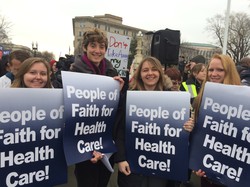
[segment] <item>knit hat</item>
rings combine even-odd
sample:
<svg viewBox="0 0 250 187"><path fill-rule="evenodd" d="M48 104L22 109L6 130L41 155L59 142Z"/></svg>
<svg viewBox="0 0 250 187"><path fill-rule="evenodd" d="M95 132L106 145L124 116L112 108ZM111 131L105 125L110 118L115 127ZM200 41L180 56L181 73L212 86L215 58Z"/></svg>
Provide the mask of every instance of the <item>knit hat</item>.
<svg viewBox="0 0 250 187"><path fill-rule="evenodd" d="M201 55L198 55L194 57L189 61L194 62L197 64L197 63L201 63L205 64L205 57Z"/></svg>
<svg viewBox="0 0 250 187"><path fill-rule="evenodd" d="M51 60L50 63L51 68L53 65L56 61L57 60Z"/></svg>

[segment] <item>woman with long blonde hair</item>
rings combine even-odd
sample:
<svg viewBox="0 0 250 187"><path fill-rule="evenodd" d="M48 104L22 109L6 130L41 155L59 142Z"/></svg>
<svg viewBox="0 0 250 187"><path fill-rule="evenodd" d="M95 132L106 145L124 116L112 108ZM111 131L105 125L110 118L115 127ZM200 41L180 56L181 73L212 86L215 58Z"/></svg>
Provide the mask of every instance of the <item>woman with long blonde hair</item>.
<svg viewBox="0 0 250 187"><path fill-rule="evenodd" d="M32 57L27 59L21 64L21 65L19 70L16 75L11 87L22 88L52 88L50 77L50 66L48 62L45 59L36 57Z"/></svg>
<svg viewBox="0 0 250 187"><path fill-rule="evenodd" d="M206 81L207 82L212 82L224 84L233 85L241 85L241 83L239 75L236 67L234 62L231 57L227 55L219 54L214 54L211 59L211 60L208 65L206 71L207 71L205 80L203 82L200 92L196 98L194 102L193 108L196 110L196 114L195 117L197 117L201 102Z"/></svg>
<svg viewBox="0 0 250 187"><path fill-rule="evenodd" d="M195 98L193 107L195 111L195 120L196 122L199 115L199 110L202 100L205 84L207 82L211 82L223 84L234 85L241 85L241 81L234 62L229 56L222 54L217 54L213 55L209 64L208 64L206 77L204 81L203 82L201 89L197 97ZM196 174L201 177L201 186L204 187L221 187L225 185L215 183L205 176L205 172L201 170L197 170ZM198 125L202 125L200 124L195 124Z"/></svg>

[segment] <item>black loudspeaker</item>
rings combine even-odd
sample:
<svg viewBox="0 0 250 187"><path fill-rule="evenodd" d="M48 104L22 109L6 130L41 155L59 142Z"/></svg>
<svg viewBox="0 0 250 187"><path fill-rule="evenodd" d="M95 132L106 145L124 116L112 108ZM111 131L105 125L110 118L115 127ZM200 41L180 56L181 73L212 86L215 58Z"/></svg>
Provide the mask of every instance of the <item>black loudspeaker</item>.
<svg viewBox="0 0 250 187"><path fill-rule="evenodd" d="M180 31L178 30L174 30L166 29L164 30L160 30L155 32L152 39L151 50L151 56L156 57L164 66L165 67L172 65L177 65L178 63L179 56L180 38Z"/></svg>

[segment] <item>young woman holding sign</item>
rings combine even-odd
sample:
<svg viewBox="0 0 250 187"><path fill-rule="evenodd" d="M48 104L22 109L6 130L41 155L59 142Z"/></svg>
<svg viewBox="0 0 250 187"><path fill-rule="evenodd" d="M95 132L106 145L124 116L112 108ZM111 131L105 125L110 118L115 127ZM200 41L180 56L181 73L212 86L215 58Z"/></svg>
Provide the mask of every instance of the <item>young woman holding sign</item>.
<svg viewBox="0 0 250 187"><path fill-rule="evenodd" d="M207 81L217 83L233 85L241 85L240 78L236 68L235 64L231 58L229 56L221 54L214 54L212 58L209 64L208 64L206 77L204 81L203 82L200 92L194 101L195 118L195 122L197 119L199 114L199 110L201 103L204 90L205 84ZM201 186L204 187L220 187L224 186L224 185L216 183L206 177L205 172L201 170L199 170L195 172L198 176L202 177L201 180Z"/></svg>
<svg viewBox="0 0 250 187"><path fill-rule="evenodd" d="M122 78L118 76L116 69L112 66L111 62L104 57L108 47L108 40L105 34L99 30L95 28L96 29L90 30L85 32L83 36L83 45L82 43L83 51L83 55L79 55L75 57L75 61L71 66L70 70L74 72L87 73L92 74L103 75L112 77L120 83L120 89L123 89L124 82ZM93 157L91 160L82 162L75 165L75 173L78 187L106 187L109 181L111 173L101 161L102 157L103 157L101 153L97 151L93 151ZM113 157L110 158L110 163L113 163Z"/></svg>
<svg viewBox="0 0 250 187"><path fill-rule="evenodd" d="M165 179L152 176L147 176L139 174L131 173L129 164L126 160L125 139L125 115L123 115L123 119L121 119L120 127L117 129L119 130L116 142L118 149L118 151L115 156L115 160L118 164L119 169L118 178L118 183L119 187L165 187L170 186L170 181ZM130 90L135 90L158 91L165 91L170 90L172 84L170 79L164 75L161 64L159 60L153 57L145 57L139 65L134 75L134 78L130 86ZM192 118L184 124L184 129L191 132L194 126ZM124 109L125 111L125 106Z"/></svg>

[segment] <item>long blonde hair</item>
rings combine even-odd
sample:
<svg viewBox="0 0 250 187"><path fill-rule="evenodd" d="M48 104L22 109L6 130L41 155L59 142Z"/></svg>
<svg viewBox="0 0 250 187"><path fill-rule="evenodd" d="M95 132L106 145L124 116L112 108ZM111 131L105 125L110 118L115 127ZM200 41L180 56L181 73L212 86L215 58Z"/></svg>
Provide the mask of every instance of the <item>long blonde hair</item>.
<svg viewBox="0 0 250 187"><path fill-rule="evenodd" d="M47 82L44 88L50 88L52 87L50 77L51 70L50 72L50 66L48 62L45 59L36 57L32 57L27 59L21 64L19 71L18 71L12 84L11 87L20 88L26 88L26 85L24 83L24 75L29 71L33 64L38 63L42 63L46 66L47 72Z"/></svg>
<svg viewBox="0 0 250 187"><path fill-rule="evenodd" d="M223 82L223 84L234 85L241 85L241 83L239 75L234 62L231 57L227 56L229 55L219 54L214 54L211 59L207 67L206 71L206 77L203 83L198 95L195 99L193 105L194 110L195 108L195 120L197 119L202 98L204 90L205 84L207 81L211 81L209 79L208 72L210 64L213 58L214 59L219 59L221 62L224 69L225 75Z"/></svg>

